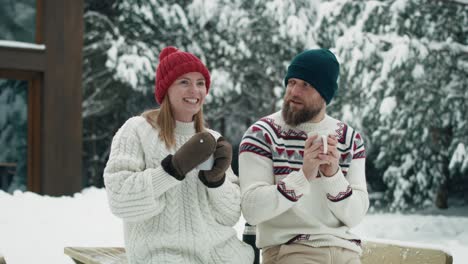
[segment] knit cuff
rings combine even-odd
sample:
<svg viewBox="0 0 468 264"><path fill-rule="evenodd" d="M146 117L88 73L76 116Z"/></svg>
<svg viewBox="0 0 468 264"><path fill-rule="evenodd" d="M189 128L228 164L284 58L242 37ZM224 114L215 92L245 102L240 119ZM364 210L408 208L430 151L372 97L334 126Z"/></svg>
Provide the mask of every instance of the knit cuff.
<svg viewBox="0 0 468 264"><path fill-rule="evenodd" d="M229 183L229 181L225 181L216 188L208 188L208 192L210 197L214 201L218 201L224 199L228 193L232 192L232 187Z"/></svg>
<svg viewBox="0 0 468 264"><path fill-rule="evenodd" d="M310 191L310 185L302 170L296 171L291 173L285 178L281 180L277 183L277 190L286 198L291 201L295 202L299 200L304 194L308 194Z"/></svg>
<svg viewBox="0 0 468 264"><path fill-rule="evenodd" d="M328 200L332 202L338 202L347 198L352 194L352 189L349 183L344 176L340 169L336 174L330 177L326 177L322 175L322 176L319 180L325 193Z"/></svg>
<svg viewBox="0 0 468 264"><path fill-rule="evenodd" d="M184 179L185 177L185 175L180 175L176 170L172 163L172 159L173 155L171 154L170 154L164 158L161 162L161 165L162 167L167 173L175 178L180 181Z"/></svg>
<svg viewBox="0 0 468 264"><path fill-rule="evenodd" d="M169 189L178 184L182 181L176 179L175 177L171 177L171 175L166 172L162 166L154 169L151 169L150 175L151 179L151 183L155 194L159 195L165 192Z"/></svg>

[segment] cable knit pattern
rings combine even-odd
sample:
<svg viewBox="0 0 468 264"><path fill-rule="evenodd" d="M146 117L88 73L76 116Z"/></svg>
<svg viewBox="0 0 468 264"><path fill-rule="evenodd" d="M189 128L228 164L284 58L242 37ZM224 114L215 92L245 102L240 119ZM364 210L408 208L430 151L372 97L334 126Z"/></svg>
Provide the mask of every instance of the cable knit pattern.
<svg viewBox="0 0 468 264"><path fill-rule="evenodd" d="M173 153L195 134L194 123L176 123L176 147L168 150L158 136L158 131L150 126L143 117L133 117L124 124L116 134L112 142L110 157L104 172L104 179L111 211L117 216L123 219L125 242L129 263L236 263L253 263L253 251L249 246L238 239L232 226L238 221L240 214L240 194L237 178L230 169L226 173L226 182L218 188L207 188L197 177L198 169L191 170L181 182L161 169L160 161L168 155Z"/></svg>

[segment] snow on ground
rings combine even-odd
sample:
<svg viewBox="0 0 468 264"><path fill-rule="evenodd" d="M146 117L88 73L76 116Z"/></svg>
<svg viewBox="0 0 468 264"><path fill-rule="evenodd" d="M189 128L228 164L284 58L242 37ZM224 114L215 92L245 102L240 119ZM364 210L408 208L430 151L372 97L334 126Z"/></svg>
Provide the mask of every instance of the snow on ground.
<svg viewBox="0 0 468 264"><path fill-rule="evenodd" d="M71 197L60 197L56 198L38 195L30 192L15 192L13 195L0 191L0 252L5 258L8 264L35 263L66 263L73 264L72 260L62 253L65 246L123 246L123 235L121 221L110 213L107 203L105 189L89 188ZM424 247L445 249L453 255L455 264L467 263L468 254L468 208L463 207L446 211L437 211L416 215L377 213L367 215L363 222L355 228L354 232L367 239L390 241L397 240L402 243ZM245 220L241 219L235 227L241 237Z"/></svg>

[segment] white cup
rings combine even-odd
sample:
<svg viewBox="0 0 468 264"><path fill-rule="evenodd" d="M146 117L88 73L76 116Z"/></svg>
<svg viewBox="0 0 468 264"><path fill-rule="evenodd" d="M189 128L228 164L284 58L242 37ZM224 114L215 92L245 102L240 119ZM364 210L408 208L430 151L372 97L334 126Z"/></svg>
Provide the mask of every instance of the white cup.
<svg viewBox="0 0 468 264"><path fill-rule="evenodd" d="M315 136L313 135L318 135L318 138L314 140L314 143L320 141L322 141L323 149L323 154L327 154L328 150L328 141L327 143L328 137L328 133L324 132L318 132L320 133L314 132L310 132L309 134L308 132L308 137Z"/></svg>
<svg viewBox="0 0 468 264"><path fill-rule="evenodd" d="M205 161L199 164L197 167L198 170L204 170L206 171L211 170L214 164L214 156L212 155L210 155L208 159Z"/></svg>

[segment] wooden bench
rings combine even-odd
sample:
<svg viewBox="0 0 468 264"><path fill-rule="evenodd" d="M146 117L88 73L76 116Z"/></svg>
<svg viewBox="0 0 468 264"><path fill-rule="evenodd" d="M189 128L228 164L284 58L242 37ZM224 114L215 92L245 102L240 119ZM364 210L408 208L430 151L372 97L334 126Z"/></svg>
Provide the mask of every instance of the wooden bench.
<svg viewBox="0 0 468 264"><path fill-rule="evenodd" d="M427 264L453 264L453 257L448 253L440 249L426 248L422 248L409 245L409 246L402 244L404 243L396 242L387 243L372 241L363 241L362 247L363 249L363 253L361 257L362 264L397 264L418 264L422 263Z"/></svg>
<svg viewBox="0 0 468 264"><path fill-rule="evenodd" d="M453 259L451 255L439 249L421 248L413 246L407 246L397 242L387 243L372 241L363 241L363 253L361 257L362 264L423 264L453 264ZM126 264L127 260L125 254L125 249L120 247L100 247L96 248L90 247L66 247L63 252L72 258L78 264Z"/></svg>
<svg viewBox="0 0 468 264"><path fill-rule="evenodd" d="M127 261L125 253L125 249L120 247L64 247L64 253L69 256L78 264L127 264Z"/></svg>

